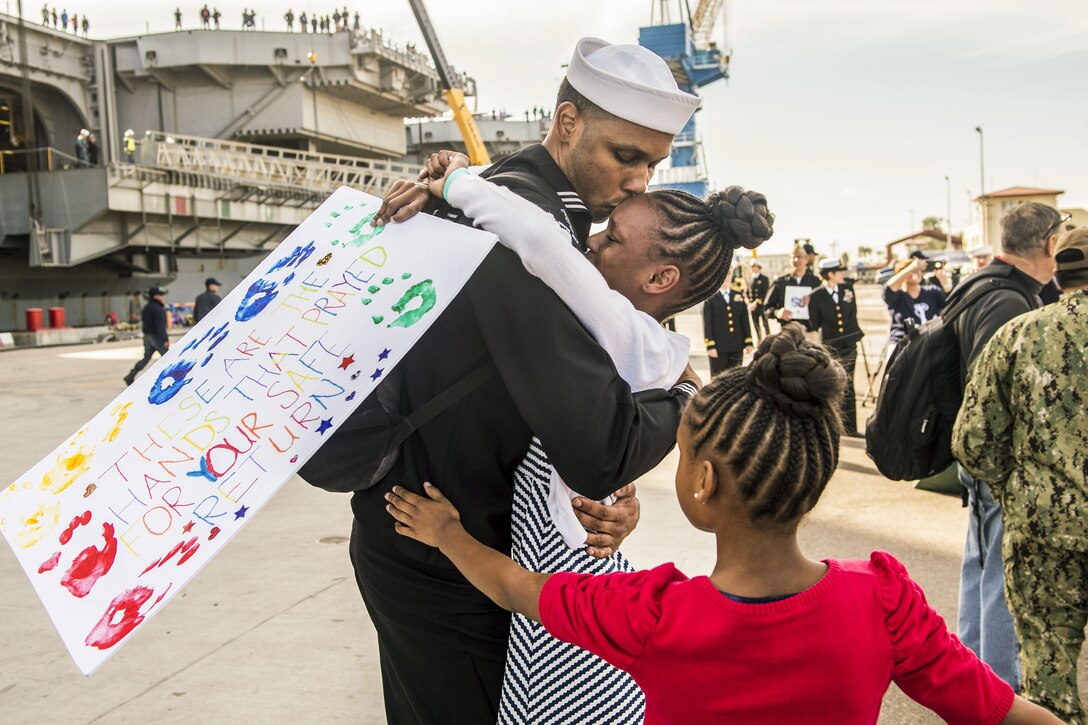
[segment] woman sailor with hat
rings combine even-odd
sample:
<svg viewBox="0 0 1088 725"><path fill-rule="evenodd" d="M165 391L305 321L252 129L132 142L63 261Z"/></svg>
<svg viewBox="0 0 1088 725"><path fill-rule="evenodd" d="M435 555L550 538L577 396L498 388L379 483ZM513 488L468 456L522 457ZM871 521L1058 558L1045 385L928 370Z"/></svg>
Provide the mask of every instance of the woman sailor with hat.
<svg viewBox="0 0 1088 725"><path fill-rule="evenodd" d="M809 300L809 323L812 330L819 333L821 342L839 359L847 374L847 383L842 404L842 419L845 435L852 437L862 437L857 428L856 403L854 387L854 373L857 356L857 344L864 335L857 322L857 305L852 282L845 282L845 266L837 259L826 259L819 264L819 273L823 282L822 286L813 291Z"/></svg>

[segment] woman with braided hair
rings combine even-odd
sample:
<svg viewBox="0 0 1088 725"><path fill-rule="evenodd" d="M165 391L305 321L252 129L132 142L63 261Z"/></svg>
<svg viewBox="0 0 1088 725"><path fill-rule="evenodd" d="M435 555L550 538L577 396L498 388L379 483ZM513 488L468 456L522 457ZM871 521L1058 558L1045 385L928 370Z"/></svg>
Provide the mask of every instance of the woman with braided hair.
<svg viewBox="0 0 1088 725"><path fill-rule="evenodd" d="M575 248L569 233L551 216L523 198L464 170L467 160L459 156L429 183L431 193L443 198L518 254L528 270L556 291L611 357L618 372L634 391L673 387L688 369L689 339L661 327L664 320L707 299L720 288L730 267L734 248L755 248L772 234L774 218L763 195L734 185L703 200L681 191L658 191L632 197L615 208L605 229L589 238L586 256ZM499 723L639 723L643 717L643 694L627 675L588 652L550 637L538 624L518 615L512 621L504 682L499 709ZM590 518L578 518L593 504L571 492L547 459L546 443L534 438L530 451L515 471L513 485L512 554L519 563L535 571L601 573L634 570L600 532L586 533Z"/></svg>
<svg viewBox="0 0 1088 725"><path fill-rule="evenodd" d="M797 538L798 523L815 505L836 467L841 429L839 402L845 383L844 369L823 347L807 340L800 325L792 324L762 341L749 368L734 368L713 379L692 401L680 426L676 491L681 508L693 527L716 534L717 562L711 575L688 578L669 563L646 571L600 575L532 572L473 539L461 526L456 508L429 483L424 498L397 486L387 497L399 533L440 549L470 581L499 605L540 622L554 636L594 652L631 675L646 694L646 723L877 723L883 695L891 682L951 723L1059 723L1051 714L1021 698L951 634L900 562L885 552L874 552L867 560L811 559L802 554Z"/></svg>

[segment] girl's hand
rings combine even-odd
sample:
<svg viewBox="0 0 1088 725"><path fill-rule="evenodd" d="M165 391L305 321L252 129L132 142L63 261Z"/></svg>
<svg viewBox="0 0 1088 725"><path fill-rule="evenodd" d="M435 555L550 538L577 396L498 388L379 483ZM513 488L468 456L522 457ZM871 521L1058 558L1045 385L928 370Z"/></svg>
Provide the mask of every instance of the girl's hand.
<svg viewBox="0 0 1088 725"><path fill-rule="evenodd" d="M398 180L383 197L382 203L371 222L372 227L382 226L390 222L402 222L406 221L419 212L427 209L432 201L427 182Z"/></svg>
<svg viewBox="0 0 1088 725"><path fill-rule="evenodd" d="M458 511L441 493L438 489L427 483L423 483L428 499L413 493L402 487L396 485L385 497L389 503L386 508L396 521L395 530L399 533L427 545L439 548L451 532L461 528Z"/></svg>
<svg viewBox="0 0 1088 725"><path fill-rule="evenodd" d="M431 155L428 161L426 171L428 178L427 180L430 192L433 196L439 199L443 198L443 193L445 189L445 184L450 174L458 169L470 167L470 162L468 156L457 152L442 151Z"/></svg>

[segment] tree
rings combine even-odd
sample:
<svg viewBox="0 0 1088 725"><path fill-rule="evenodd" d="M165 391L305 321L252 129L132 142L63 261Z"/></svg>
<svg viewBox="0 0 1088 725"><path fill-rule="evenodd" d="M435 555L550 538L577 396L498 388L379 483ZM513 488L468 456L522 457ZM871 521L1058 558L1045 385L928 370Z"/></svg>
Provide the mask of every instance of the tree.
<svg viewBox="0 0 1088 725"><path fill-rule="evenodd" d="M873 249L869 247L865 246L860 246L857 250L858 255L860 259L864 260L870 258L873 254Z"/></svg>
<svg viewBox="0 0 1088 725"><path fill-rule="evenodd" d="M936 216L926 216L922 221L923 230L940 230L944 221L942 217Z"/></svg>

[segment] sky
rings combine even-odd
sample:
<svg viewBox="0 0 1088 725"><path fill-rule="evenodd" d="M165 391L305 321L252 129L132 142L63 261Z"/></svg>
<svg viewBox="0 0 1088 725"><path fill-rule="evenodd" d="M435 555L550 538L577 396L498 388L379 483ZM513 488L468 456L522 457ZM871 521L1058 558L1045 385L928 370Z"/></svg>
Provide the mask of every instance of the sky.
<svg viewBox="0 0 1088 725"><path fill-rule="evenodd" d="M768 252L787 251L795 237L809 237L822 253L880 246L920 228L924 216L945 217L950 192L953 231L970 223L971 199L980 189L979 127L983 128L985 191L1021 185L1065 190L1060 205L1088 209L1088 7L1083 0L732 0L727 0L727 34L732 51L731 78L699 89L704 102L696 120L712 182L718 187L736 184L765 193L777 218ZM504 109L516 115L533 106L550 106L577 38L590 34L617 43L637 43L639 26L647 25L660 0L428 0L427 7L449 61L477 79L479 110ZM73 10L87 12L94 37L173 30L173 1L96 0ZM387 39L424 45L407 0L371 0L347 6L360 12L363 25L382 28ZM332 13L331 3L278 1L259 4L258 27L279 30L285 10ZM242 2L219 2L226 28L238 28ZM201 2L182 6L185 27L196 26ZM674 19L681 0L669 0ZM28 2L28 15L39 9Z"/></svg>

